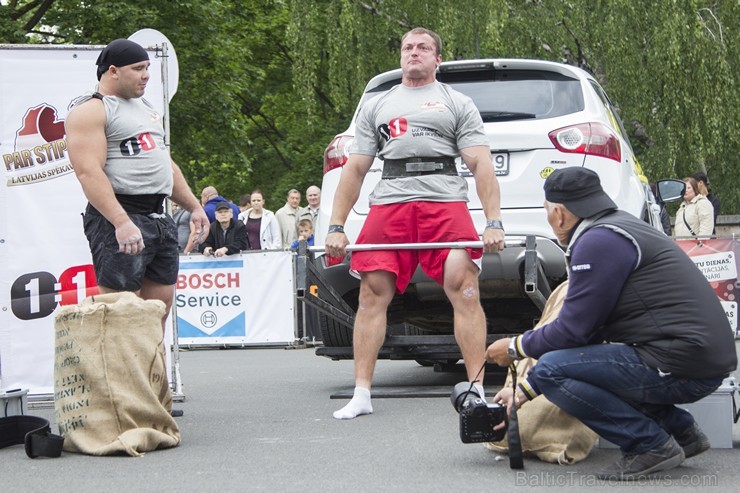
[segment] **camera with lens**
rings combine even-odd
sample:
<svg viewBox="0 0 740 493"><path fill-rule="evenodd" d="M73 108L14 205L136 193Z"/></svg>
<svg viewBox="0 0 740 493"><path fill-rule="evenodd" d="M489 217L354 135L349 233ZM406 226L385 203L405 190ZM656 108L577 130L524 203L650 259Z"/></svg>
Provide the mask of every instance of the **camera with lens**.
<svg viewBox="0 0 740 493"><path fill-rule="evenodd" d="M477 389L468 382L460 382L454 387L450 397L454 408L459 413L460 435L462 443L472 443L500 441L506 434L508 423L506 408L498 404L488 404L478 393ZM493 427L503 422L507 425L502 428L494 431Z"/></svg>

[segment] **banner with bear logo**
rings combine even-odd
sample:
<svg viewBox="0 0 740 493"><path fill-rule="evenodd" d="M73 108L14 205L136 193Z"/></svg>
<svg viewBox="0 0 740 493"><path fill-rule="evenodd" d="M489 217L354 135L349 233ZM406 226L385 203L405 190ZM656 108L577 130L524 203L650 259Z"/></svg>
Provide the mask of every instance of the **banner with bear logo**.
<svg viewBox="0 0 740 493"><path fill-rule="evenodd" d="M1 45L0 51L0 155L3 161L0 179L0 290L0 385L4 388L26 388L33 394L52 394L54 389L53 372L55 351L54 315L61 306L74 304L98 292L88 244L83 232L82 215L87 202L69 160L64 125L71 101L82 94L93 92L97 84L95 60L104 46L42 45ZM161 114L165 113L161 59L150 49L150 79L145 96ZM168 341L172 341L171 324L167 324L170 332Z"/></svg>

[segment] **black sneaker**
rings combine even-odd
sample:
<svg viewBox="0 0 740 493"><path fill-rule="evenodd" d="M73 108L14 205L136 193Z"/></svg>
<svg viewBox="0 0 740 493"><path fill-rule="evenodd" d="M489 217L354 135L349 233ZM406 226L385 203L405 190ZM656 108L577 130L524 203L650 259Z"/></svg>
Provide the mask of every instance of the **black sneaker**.
<svg viewBox="0 0 740 493"><path fill-rule="evenodd" d="M673 437L669 437L665 444L659 447L640 454L628 456L624 456L615 463L596 474L599 479L608 480L629 481L642 479L654 473L670 469L676 467L682 463L685 457L683 449L679 445Z"/></svg>
<svg viewBox="0 0 740 493"><path fill-rule="evenodd" d="M701 430L695 421L692 426L685 430L681 433L674 436L677 442L683 449L686 459L700 454L711 448L711 445L709 439Z"/></svg>

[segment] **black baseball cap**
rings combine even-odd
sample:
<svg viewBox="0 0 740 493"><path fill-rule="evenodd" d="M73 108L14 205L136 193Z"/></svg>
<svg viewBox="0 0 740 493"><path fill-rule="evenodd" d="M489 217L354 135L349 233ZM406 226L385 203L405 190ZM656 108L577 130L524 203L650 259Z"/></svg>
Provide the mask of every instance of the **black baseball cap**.
<svg viewBox="0 0 740 493"><path fill-rule="evenodd" d="M96 62L97 67L97 77L99 81L103 74L113 65L117 67L122 67L143 61L149 60L148 52L140 45L130 40L121 38L110 42L101 52Z"/></svg>
<svg viewBox="0 0 740 493"><path fill-rule="evenodd" d="M592 170L580 167L568 167L554 171L549 175L544 184L545 197L547 201L564 205L569 211L581 218L587 218L604 211L617 209L618 207L602 188L598 174Z"/></svg>
<svg viewBox="0 0 740 493"><path fill-rule="evenodd" d="M223 209L227 209L231 210L231 207L228 202L222 201L216 205L216 206L215 210L217 211Z"/></svg>

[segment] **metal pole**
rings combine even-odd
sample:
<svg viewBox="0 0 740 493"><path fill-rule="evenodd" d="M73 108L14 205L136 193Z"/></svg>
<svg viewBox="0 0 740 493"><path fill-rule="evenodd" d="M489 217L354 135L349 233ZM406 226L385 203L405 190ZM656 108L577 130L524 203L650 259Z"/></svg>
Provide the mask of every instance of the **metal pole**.
<svg viewBox="0 0 740 493"><path fill-rule="evenodd" d="M344 249L348 252L359 251L394 250L409 250L438 249L483 248L483 241L465 241L463 242L442 242L420 243L402 243L380 244L359 244L349 245ZM525 246L525 239L510 239L505 241L505 247L514 247ZM325 252L325 246L308 247L308 251L317 252Z"/></svg>
<svg viewBox="0 0 740 493"><path fill-rule="evenodd" d="M184 396L181 379L179 353L179 336L177 322L177 316L176 303L173 302L171 309L173 341L171 350L172 356L172 366L171 385L173 393L173 401L184 400ZM165 42L160 45L156 46L157 51L161 50L161 60L160 64L162 91L163 91L163 120L165 145L169 151L171 146L170 133L169 106L168 67L167 63L168 57L168 44ZM172 214L168 203L168 213Z"/></svg>

